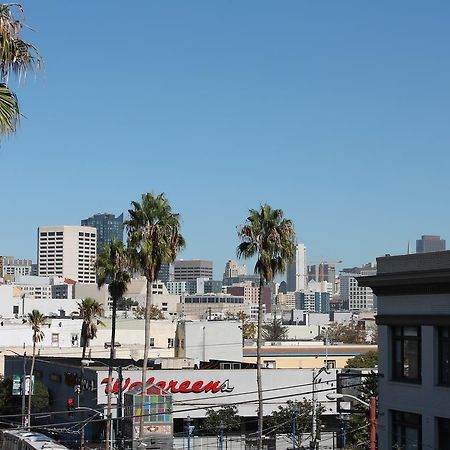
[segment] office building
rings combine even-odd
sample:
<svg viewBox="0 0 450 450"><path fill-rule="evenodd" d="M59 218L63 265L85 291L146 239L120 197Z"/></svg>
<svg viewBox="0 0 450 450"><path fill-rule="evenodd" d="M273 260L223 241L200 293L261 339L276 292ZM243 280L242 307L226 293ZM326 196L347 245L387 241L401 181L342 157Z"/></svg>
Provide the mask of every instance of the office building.
<svg viewBox="0 0 450 450"><path fill-rule="evenodd" d="M234 260L228 260L226 264L223 276L223 279L236 277L240 275L246 275L246 266L239 266L237 262Z"/></svg>
<svg viewBox="0 0 450 450"><path fill-rule="evenodd" d="M307 284L306 261L306 248L304 244L299 244L296 246L295 261L287 265L286 280L287 288L287 292L293 292L303 290L305 289Z"/></svg>
<svg viewBox="0 0 450 450"><path fill-rule="evenodd" d="M446 241L439 236L435 235L422 235L421 239L416 240L416 253L425 253L432 252L445 251L446 247Z"/></svg>
<svg viewBox="0 0 450 450"><path fill-rule="evenodd" d="M332 283L333 288L332 293L337 293L336 282L336 268L335 263L324 262L320 262L319 264L308 265L307 273L308 275L308 282L312 281L321 282L327 282Z"/></svg>
<svg viewBox="0 0 450 450"><path fill-rule="evenodd" d="M198 278L204 278L213 279L213 262L209 260L199 260L179 260L175 261L174 266L174 281L188 281L190 280L194 281Z"/></svg>
<svg viewBox="0 0 450 450"><path fill-rule="evenodd" d="M339 278L340 284L340 297L342 309L354 311L376 309L376 297L373 292L369 287L359 285L357 279L358 276L366 276L376 274L376 266L370 263L361 267L347 268L342 271Z"/></svg>
<svg viewBox="0 0 450 450"><path fill-rule="evenodd" d="M9 281L14 281L20 276L26 276L32 274L32 261L25 259L18 259L12 256L0 256L0 278L3 278Z"/></svg>
<svg viewBox="0 0 450 450"><path fill-rule="evenodd" d="M112 214L106 213L99 213L81 221L81 226L88 226L96 228L97 232L97 253L100 254L104 246L110 243L114 239L123 242L123 214L116 217Z"/></svg>
<svg viewBox="0 0 450 450"><path fill-rule="evenodd" d="M246 304L253 303L258 303L259 293L259 285L251 282L245 282L243 283L238 283L227 287L227 293L234 296L238 296L243 297Z"/></svg>
<svg viewBox="0 0 450 450"><path fill-rule="evenodd" d="M167 285L167 284L170 280L170 264L166 263L162 263L160 268L158 276L159 280L163 282L163 283Z"/></svg>
<svg viewBox="0 0 450 450"><path fill-rule="evenodd" d="M378 380L378 450L405 449L449 449L450 434L450 327L450 251L435 252L432 257L422 253L377 258L377 275L358 278L359 285L373 289L378 299L378 312L376 319L378 326L378 368L381 375Z"/></svg>
<svg viewBox="0 0 450 450"><path fill-rule="evenodd" d="M94 264L96 259L97 235L96 228L84 226L46 226L38 228L38 247L37 251L38 261L38 271L39 275L44 277L55 276L63 278L68 278L80 283L96 283L96 277Z"/></svg>

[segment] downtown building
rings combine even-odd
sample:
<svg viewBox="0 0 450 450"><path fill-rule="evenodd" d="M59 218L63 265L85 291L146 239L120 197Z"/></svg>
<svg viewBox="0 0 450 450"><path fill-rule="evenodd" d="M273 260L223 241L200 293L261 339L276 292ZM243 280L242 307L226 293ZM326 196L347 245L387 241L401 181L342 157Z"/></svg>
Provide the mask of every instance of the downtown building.
<svg viewBox="0 0 450 450"><path fill-rule="evenodd" d="M307 283L307 277L306 254L306 248L304 244L299 244L296 246L295 261L287 265L286 276L287 292L291 292L300 291L306 289Z"/></svg>
<svg viewBox="0 0 450 450"><path fill-rule="evenodd" d="M96 283L96 276L94 264L97 254L97 231L95 227L81 226L44 226L38 228L38 246L37 250L38 264L38 274L42 277L50 277L54 276L66 279L70 279L79 283Z"/></svg>
<svg viewBox="0 0 450 450"><path fill-rule="evenodd" d="M123 242L123 231L124 227L123 220L123 214L116 217L112 214L106 213L98 213L86 219L81 220L81 225L84 226L94 227L97 231L97 254L101 254L103 247L109 244L114 239Z"/></svg>
<svg viewBox="0 0 450 450"><path fill-rule="evenodd" d="M207 260L193 259L195 260L176 260L174 263L174 281L194 281L198 278L202 278L213 279L213 261Z"/></svg>
<svg viewBox="0 0 450 450"><path fill-rule="evenodd" d="M341 309L353 311L368 310L376 309L376 297L370 287L358 285L357 277L362 276L376 275L376 266L370 263L360 267L345 269L340 273L339 281L340 283L340 295Z"/></svg>
<svg viewBox="0 0 450 450"><path fill-rule="evenodd" d="M446 247L446 241L440 238L440 236L434 235L422 235L421 239L416 240L416 253L424 253L441 251L445 251Z"/></svg>

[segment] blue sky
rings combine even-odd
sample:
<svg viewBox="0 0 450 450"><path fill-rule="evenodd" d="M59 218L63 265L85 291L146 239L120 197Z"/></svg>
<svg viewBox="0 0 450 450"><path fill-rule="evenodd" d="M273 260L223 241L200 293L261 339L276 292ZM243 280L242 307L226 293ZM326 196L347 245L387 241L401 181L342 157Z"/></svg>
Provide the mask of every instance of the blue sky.
<svg viewBox="0 0 450 450"><path fill-rule="evenodd" d="M406 252L407 243L425 234L439 234L449 240L450 48L450 2L441 1L360 1L243 0L137 1L126 5L120 1L25 0L26 21L34 30L25 36L39 47L45 61L45 70L16 88L25 117L16 135L3 141L0 148L2 191L0 253L36 259L36 229L39 225L74 224L96 212L121 213L145 191L165 192L182 218L187 245L183 258L213 258L217 277L221 273L226 260L235 255L236 225L244 221L248 209L266 201L294 220L299 239L307 245L310 260L341 259L347 267L363 263L380 255Z"/></svg>

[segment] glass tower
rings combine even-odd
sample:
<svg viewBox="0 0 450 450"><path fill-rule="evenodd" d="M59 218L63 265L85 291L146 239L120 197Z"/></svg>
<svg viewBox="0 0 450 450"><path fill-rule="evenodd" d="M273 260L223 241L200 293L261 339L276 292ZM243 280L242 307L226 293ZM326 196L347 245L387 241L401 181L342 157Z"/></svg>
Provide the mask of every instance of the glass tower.
<svg viewBox="0 0 450 450"><path fill-rule="evenodd" d="M96 214L88 218L81 221L81 225L95 227L97 230L97 254L101 254L103 247L111 242L113 238L123 243L123 214L122 214L115 218L114 214L103 213L101 214Z"/></svg>

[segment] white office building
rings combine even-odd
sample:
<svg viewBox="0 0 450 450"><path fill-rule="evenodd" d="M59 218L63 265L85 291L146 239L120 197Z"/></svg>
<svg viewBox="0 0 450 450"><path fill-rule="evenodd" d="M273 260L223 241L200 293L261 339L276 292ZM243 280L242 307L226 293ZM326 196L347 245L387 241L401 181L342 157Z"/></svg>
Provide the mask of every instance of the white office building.
<svg viewBox="0 0 450 450"><path fill-rule="evenodd" d="M97 233L96 228L84 226L46 226L38 228L38 270L39 276L56 276L64 278L68 278L81 283L95 283L96 281L94 264L96 257Z"/></svg>
<svg viewBox="0 0 450 450"><path fill-rule="evenodd" d="M287 291L290 292L300 291L306 289L307 283L307 276L306 253L306 248L304 244L298 244L296 247L295 261L291 264L288 265L286 275Z"/></svg>

